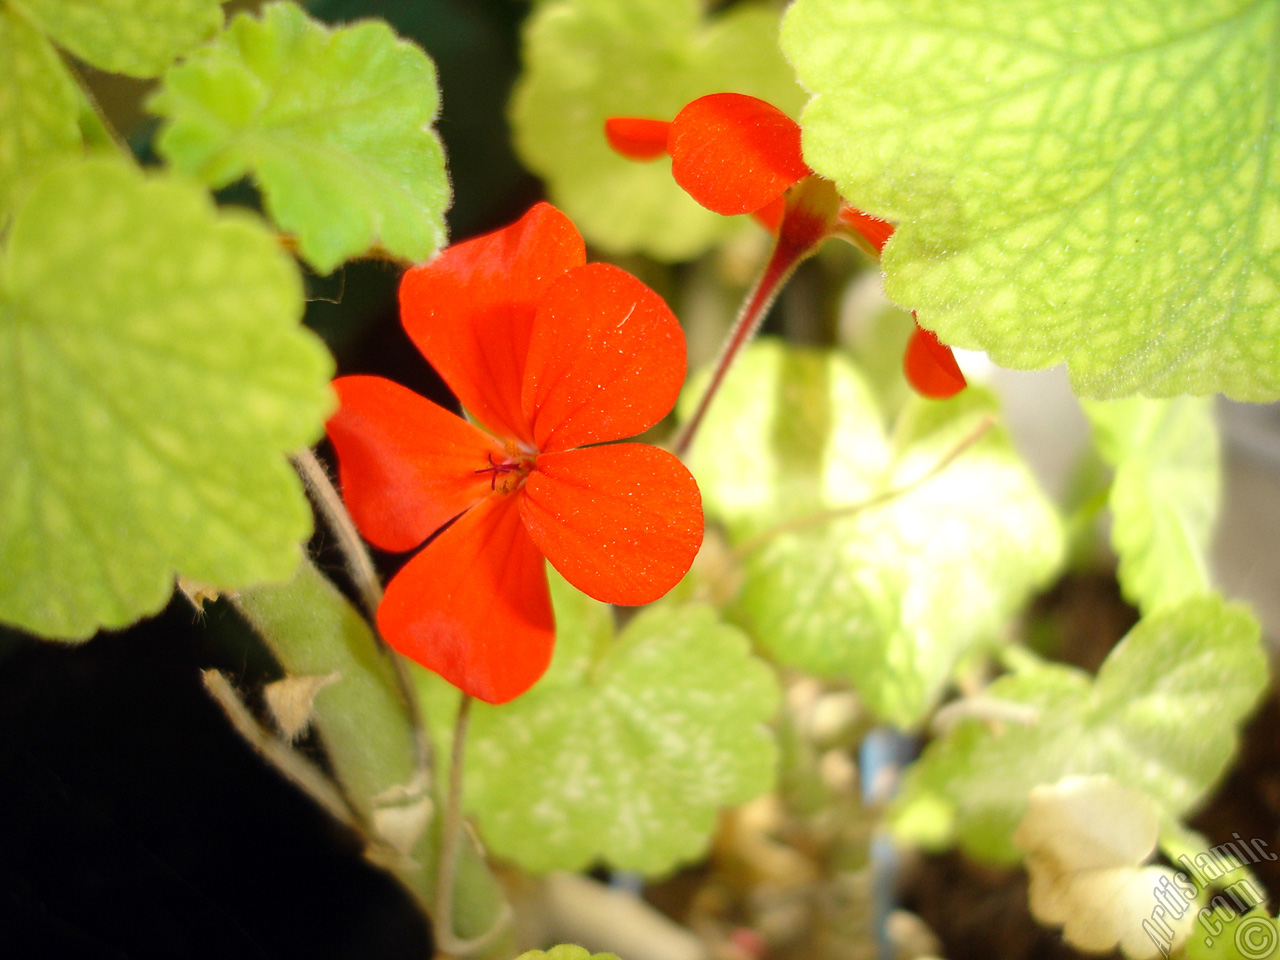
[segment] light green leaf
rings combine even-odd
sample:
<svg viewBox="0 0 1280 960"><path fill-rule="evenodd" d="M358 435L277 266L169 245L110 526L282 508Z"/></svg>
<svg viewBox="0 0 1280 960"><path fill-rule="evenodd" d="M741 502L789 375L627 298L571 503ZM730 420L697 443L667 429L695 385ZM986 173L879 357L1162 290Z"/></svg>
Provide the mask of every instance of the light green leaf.
<svg viewBox="0 0 1280 960"><path fill-rule="evenodd" d="M1189 938L1180 956L1185 960L1260 960L1274 956L1280 941L1280 918L1272 919L1265 909L1264 894L1256 885L1233 886L1231 893L1218 894L1219 903L1213 904L1211 915L1200 921L1196 934ZM1243 916L1234 916L1237 897L1241 905L1248 904L1253 897L1258 897L1258 905Z"/></svg>
<svg viewBox="0 0 1280 960"><path fill-rule="evenodd" d="M25 9L55 41L81 59L104 70L139 77L157 77L172 61L215 33L223 21L221 0L31 0L8 0L9 4Z"/></svg>
<svg viewBox="0 0 1280 960"><path fill-rule="evenodd" d="M1236 727L1250 712L1267 684L1267 666L1256 621L1246 610L1215 597L1196 598L1143 619L1109 655L1094 681L1080 670L1051 664L997 679L983 693L969 715L932 743L907 777L894 817L900 832L920 809L949 812L954 837L974 856L1011 863L1019 857L1011 838L1033 787L1072 775L1105 774L1160 801L1165 815L1176 818L1193 808L1226 768L1237 746ZM983 711L998 719L983 720Z"/></svg>
<svg viewBox="0 0 1280 960"><path fill-rule="evenodd" d="M776 748L764 723L776 708L779 693L771 670L751 656L745 636L718 620L711 607L667 605L641 611L614 640L609 607L582 595L553 574L552 587L557 616L557 641L551 669L528 693L497 708L476 701L471 712L465 779L465 803L477 818L488 850L534 872L581 869L599 858L615 867L656 875L698 855L707 845L719 808L752 799L771 787ZM449 710L444 681L424 673L420 679L437 729L447 729Z"/></svg>
<svg viewBox="0 0 1280 960"><path fill-rule="evenodd" d="M433 63L417 46L397 38L383 21L367 21L337 29L326 28L289 2L265 6L259 19L239 14L217 41L170 71L149 106L168 120L157 140L157 149L171 164L217 188L251 174L263 192L268 213L282 229L297 235L301 254L322 274L379 243L389 254L417 261L426 259L447 240L443 215L451 199L442 148L431 126L440 102Z"/></svg>
<svg viewBox="0 0 1280 960"><path fill-rule="evenodd" d="M8 209L18 180L24 173L39 169L57 155L71 152L81 145L81 137L77 123L78 103L75 85L53 49L41 34L18 12L0 6L0 73L6 78L0 89L0 216Z"/></svg>
<svg viewBox="0 0 1280 960"><path fill-rule="evenodd" d="M740 538L831 506L862 501L882 486L890 454L876 400L860 372L843 356L833 352L789 347L774 338L761 338L738 358L708 411L689 456L689 466L699 481L706 513L728 524ZM691 380L678 405L681 418L688 419L705 389L711 371L705 370Z"/></svg>
<svg viewBox="0 0 1280 960"><path fill-rule="evenodd" d="M311 529L310 510L284 454L316 440L329 407L331 361L319 341L299 328L303 294L297 269L260 224L246 215L216 212L204 191L175 178L148 178L115 159L91 159L58 166L36 184L16 211L0 264L0 520L0 620L49 636L82 639L101 626L117 628L158 609L172 592L174 572L227 589L289 576L300 559L299 543Z"/></svg>
<svg viewBox="0 0 1280 960"><path fill-rule="evenodd" d="M1012 367L1043 367L1067 360L1076 392L1100 398L1223 391L1244 400L1280 397L1280 139L1274 136L1280 92L1280 8L1276 0L1091 0L1063 5L1029 0L797 0L783 25L783 46L814 98L803 117L806 160L856 205L899 225L884 255L888 293L951 344L986 349L997 362Z"/></svg>
<svg viewBox="0 0 1280 960"><path fill-rule="evenodd" d="M745 581L736 610L762 646L782 664L854 684L876 714L903 727L917 724L936 699L958 659L978 642L993 639L1014 611L1055 573L1064 551L1061 522L1000 429L989 427L996 409L991 396L973 388L949 402L915 400L899 419L892 448L883 437L876 409L858 372L839 356L795 351L764 341L752 347L733 369L695 445L691 461L709 515L726 521L745 560Z"/></svg>
<svg viewBox="0 0 1280 960"><path fill-rule="evenodd" d="M551 199L572 218L588 241L612 253L642 252L663 260L683 260L698 255L735 228L735 222L698 206L671 178L669 159L640 164L613 153L602 131L610 116L636 116L670 120L690 101L709 93L733 91L763 98L795 116L804 98L777 46L778 12L766 4L744 3L706 22L700 0L562 0L540 4L530 18L524 37L525 72L513 98L512 116L517 150L525 164L546 180Z"/></svg>
<svg viewBox="0 0 1280 960"><path fill-rule="evenodd" d="M1211 590L1208 553L1221 487L1219 444L1211 400L1190 398L1162 401L1135 398L1108 402L1085 401L1083 407L1093 426L1096 444L1103 459L1116 470L1110 494L1113 546L1120 559L1118 576L1125 598L1147 612Z"/></svg>
<svg viewBox="0 0 1280 960"><path fill-rule="evenodd" d="M620 960L615 954L608 953L592 954L583 947L575 945L558 945L547 951L534 950L522 954L515 960Z"/></svg>

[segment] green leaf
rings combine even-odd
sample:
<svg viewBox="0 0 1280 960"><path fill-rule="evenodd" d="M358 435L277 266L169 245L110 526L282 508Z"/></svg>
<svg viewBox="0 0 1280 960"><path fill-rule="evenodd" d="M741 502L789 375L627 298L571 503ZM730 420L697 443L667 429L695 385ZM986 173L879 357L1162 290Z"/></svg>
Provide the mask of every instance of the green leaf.
<svg viewBox="0 0 1280 960"><path fill-rule="evenodd" d="M1197 929L1187 941L1181 956L1184 960L1263 960L1274 955L1276 946L1280 944L1280 918L1274 919L1268 916L1262 899L1265 895L1253 884L1247 886L1234 886L1231 894L1218 894L1215 898L1218 902L1209 907L1211 914L1199 916ZM1259 904L1242 916L1236 916L1236 906L1248 904L1251 897L1259 897Z"/></svg>
<svg viewBox="0 0 1280 960"><path fill-rule="evenodd" d="M228 588L288 577L300 559L299 543L311 530L310 510L284 454L316 440L332 402L327 383L333 365L319 341L299 327L303 294L297 269L259 222L245 214L217 213L203 190L169 177L148 178L116 159L89 159L59 166L39 180L16 211L0 264L0 510L0 619L49 637L84 638L101 626L117 628L158 609L171 593L176 570L200 582Z"/></svg>
<svg viewBox="0 0 1280 960"><path fill-rule="evenodd" d="M471 712L465 778L466 805L477 818L488 850L531 871L577 870L601 858L614 867L656 875L697 856L706 846L720 807L747 801L768 790L773 780L776 749L764 723L776 709L779 693L771 670L751 656L745 636L719 621L710 607L665 605L641 611L615 640L608 607L582 595L553 574L552 587L557 616L557 642L551 669L526 695L497 708L476 701ZM452 688L425 672L420 676L436 730L447 729Z"/></svg>
<svg viewBox="0 0 1280 960"><path fill-rule="evenodd" d="M615 954L608 953L592 954L583 947L575 945L558 945L547 951L536 950L523 953L515 960L620 960Z"/></svg>
<svg viewBox="0 0 1280 960"><path fill-rule="evenodd" d="M78 101L75 86L54 49L21 13L0 6L0 73L6 78L0 92L0 216L10 207L17 183L24 173L40 169L56 156L76 150L82 143L77 121Z"/></svg>
<svg viewBox="0 0 1280 960"><path fill-rule="evenodd" d="M889 458L881 414L862 374L843 356L833 352L790 347L773 338L761 338L738 358L708 411L689 455L689 466L699 481L707 514L727 523L739 538L834 505L857 502L870 496L882 486ZM683 420L691 415L710 378L709 369L692 378L677 408Z"/></svg>
<svg viewBox="0 0 1280 960"><path fill-rule="evenodd" d="M700 207L671 178L669 159L640 164L613 153L603 134L604 122L611 116L637 116L671 120L688 102L708 93L732 91L761 97L795 116L804 97L777 45L778 13L766 5L746 2L707 22L700 0L561 0L540 4L530 18L524 34L525 71L512 102L515 144L523 162L546 181L552 201L572 218L588 241L612 253L642 252L667 261L691 259L734 230L735 222Z"/></svg>
<svg viewBox="0 0 1280 960"><path fill-rule="evenodd" d="M22 0L7 0L11 4L23 8L57 43L88 63L107 71L145 78L157 76L175 59L215 33L223 22L221 0Z"/></svg>
<svg viewBox="0 0 1280 960"><path fill-rule="evenodd" d="M259 19L239 14L217 41L170 70L149 106L168 120L157 140L157 149L171 164L217 188L251 174L263 191L267 212L282 229L297 235L302 256L322 274L379 243L389 255L424 261L447 240L443 216L451 198L440 141L430 126L440 105L433 63L417 46L397 38L385 22L369 21L330 30L290 3L276 3L261 10Z"/></svg>
<svg viewBox="0 0 1280 960"><path fill-rule="evenodd" d="M983 349L1006 367L1045 367L1066 360L1076 392L1101 398L1222 391L1244 400L1280 397L1280 138L1274 137L1280 90L1280 5L1274 0L1092 0L1064 5L1032 0L797 0L783 25L783 46L814 98L803 117L806 160L856 205L900 225L883 258L889 294L949 343Z"/></svg>
<svg viewBox="0 0 1280 960"><path fill-rule="evenodd" d="M1061 522L1001 430L988 425L996 410L994 398L974 388L947 402L915 400L895 426L893 447L884 438L875 406L859 373L839 355L792 350L764 340L751 348L733 368L696 442L690 462L701 487L708 515L726 521L745 563L745 581L735 610L763 647L780 663L854 684L875 714L903 726L915 725L932 706L958 659L978 642L993 639L1016 609L1057 571L1063 551Z"/></svg>
<svg viewBox="0 0 1280 960"><path fill-rule="evenodd" d="M1024 813L1031 788L1072 775L1107 774L1163 803L1163 814L1176 819L1194 807L1226 768L1237 746L1236 727L1250 712L1267 684L1267 664L1257 623L1244 608L1204 596L1144 618L1109 655L1094 681L1078 669L1048 664L996 680L974 701L969 715L932 743L907 777L893 817L900 832L914 818L925 823L945 809L957 840L974 856L1010 863L1019 858L1010 836Z"/></svg>
<svg viewBox="0 0 1280 960"><path fill-rule="evenodd" d="M1113 516L1111 538L1119 559L1119 579L1125 598L1147 612L1211 590L1208 553L1221 487L1220 451L1211 400L1193 398L1159 401L1136 398L1118 401L1084 403L1101 457L1116 470L1109 501Z"/></svg>

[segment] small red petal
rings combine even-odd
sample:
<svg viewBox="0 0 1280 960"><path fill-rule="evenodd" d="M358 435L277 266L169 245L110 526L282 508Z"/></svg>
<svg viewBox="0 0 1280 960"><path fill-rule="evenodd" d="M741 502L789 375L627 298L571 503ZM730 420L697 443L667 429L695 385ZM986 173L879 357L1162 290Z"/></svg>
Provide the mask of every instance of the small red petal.
<svg viewBox="0 0 1280 960"><path fill-rule="evenodd" d="M670 122L654 119L623 117L615 117L605 120L605 135L610 145L616 152L629 159L639 161L648 161L658 159L666 154Z"/></svg>
<svg viewBox="0 0 1280 960"><path fill-rule="evenodd" d="M554 641L554 624L544 560L524 528L514 496L491 495L472 508L413 558L390 582L377 616L379 630L393 648L438 674L468 694L491 703L505 703L527 690L547 670Z"/></svg>
<svg viewBox="0 0 1280 960"><path fill-rule="evenodd" d="M327 431L337 453L343 497L360 533L373 544L388 551L406 551L423 542L428 536L489 493L490 479L474 471L486 467L490 453L496 458L505 456L503 448L485 433L449 411L389 380L368 376L348 376L333 381L341 406L327 423Z"/></svg>
<svg viewBox="0 0 1280 960"><path fill-rule="evenodd" d="M680 185L700 204L724 216L753 212L767 205L811 172L801 157L800 127L785 114L765 101L739 94L723 93L704 96L687 105L673 121L667 145L673 159L672 174Z"/></svg>
<svg viewBox="0 0 1280 960"><path fill-rule="evenodd" d="M472 415L502 438L531 442L530 431L520 412L520 398L529 338L537 306L550 284L564 272L585 263L585 246L570 220L549 204L539 203L513 225L450 247L433 261L413 267L404 276L400 289L402 323L411 338Z"/></svg>
<svg viewBox="0 0 1280 960"><path fill-rule="evenodd" d="M844 203L839 210L839 219L843 224L856 231L869 242L877 252L881 252L885 244L895 230L894 226L886 221L868 215Z"/></svg>
<svg viewBox="0 0 1280 960"><path fill-rule="evenodd" d="M553 283L539 309L530 342L523 396L524 417L532 423L536 448L548 452L634 436L654 425L674 407L686 374L686 346L681 326L662 299L635 277L609 264L590 264L570 271Z"/></svg>
<svg viewBox="0 0 1280 960"><path fill-rule="evenodd" d="M904 357L904 370L908 380L916 391L924 396L935 399L947 399L957 394L967 386L967 382L957 363L950 348L940 343L934 333L917 325L908 343Z"/></svg>
<svg viewBox="0 0 1280 960"><path fill-rule="evenodd" d="M520 498L520 512L535 543L556 569L574 586L601 601L632 605L653 602L675 586L691 566L703 539L703 518L700 493L692 476L678 459L666 451L644 444L614 444L540 455Z"/></svg>

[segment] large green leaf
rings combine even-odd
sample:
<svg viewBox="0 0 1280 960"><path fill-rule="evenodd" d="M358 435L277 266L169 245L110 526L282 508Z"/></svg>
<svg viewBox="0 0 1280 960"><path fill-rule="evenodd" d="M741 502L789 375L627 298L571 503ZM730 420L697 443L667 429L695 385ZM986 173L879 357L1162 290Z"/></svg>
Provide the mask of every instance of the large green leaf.
<svg viewBox="0 0 1280 960"><path fill-rule="evenodd" d="M614 253L643 252L663 260L689 259L732 231L734 223L697 205L672 179L668 159L642 164L622 158L609 149L602 127L610 116L638 116L669 120L691 100L709 93L732 91L758 96L795 115L804 98L777 45L778 12L763 3L744 3L708 22L700 0L557 0L540 4L526 27L524 49L526 67L512 104L516 148L525 163L546 180L551 199L573 219L588 241Z"/></svg>
<svg viewBox="0 0 1280 960"><path fill-rule="evenodd" d="M776 748L764 723L776 708L779 693L771 670L751 656L745 636L717 619L710 607L666 605L641 611L615 639L609 607L579 593L553 574L552 586L557 618L557 642L551 670L527 693L505 706L472 705L465 777L466 807L476 815L489 851L536 872L579 869L600 858L617 867L656 875L703 851L721 807L749 800L771 787ZM438 730L447 728L452 689L425 672L420 676Z"/></svg>
<svg viewBox="0 0 1280 960"><path fill-rule="evenodd" d="M171 592L174 572L227 588L288 576L300 559L299 544L311 528L310 510L284 454L316 439L329 406L331 361L318 340L299 328L303 293L296 268L259 223L246 215L216 212L204 191L175 178L146 178L120 160L93 158L59 166L39 181L16 210L0 265L0 523L0 619L41 634L82 639L100 626L120 627L161 607Z"/></svg>
<svg viewBox="0 0 1280 960"><path fill-rule="evenodd" d="M782 44L814 98L803 117L806 159L855 204L900 225L884 256L888 292L948 342L987 350L998 363L1039 368L1067 360L1076 391L1099 398L1222 391L1244 400L1280 397L1280 139L1274 136L1280 100L1280 4L1273 0L1091 0L1063 5L1036 0L797 0L784 25Z"/></svg>
<svg viewBox="0 0 1280 960"><path fill-rule="evenodd" d="M1167 401L1132 398L1109 402L1085 401L1084 409L1092 423L1099 453L1116 470L1110 495L1113 546L1120 559L1118 574L1125 597L1146 612L1211 590L1208 553L1221 485L1218 438L1211 400L1185 397Z"/></svg>
<svg viewBox="0 0 1280 960"><path fill-rule="evenodd" d="M4 88L0 93L0 216L8 209L17 182L24 172L37 170L51 158L79 147L81 139L77 123L78 101L75 86L55 51L37 29L19 12L0 6L0 73L5 77Z"/></svg>
<svg viewBox="0 0 1280 960"><path fill-rule="evenodd" d="M59 44L87 62L104 70L140 77L156 77L176 58L213 34L222 23L221 0L57 0L6 0L10 5L22 8Z"/></svg>
<svg viewBox="0 0 1280 960"><path fill-rule="evenodd" d="M708 515L727 522L737 548L745 554L745 580L736 610L764 648L781 663L855 685L876 714L903 726L915 725L932 706L960 656L978 642L993 639L1013 612L1058 569L1064 547L1060 519L998 426L976 435L997 412L993 397L975 388L948 402L915 400L895 425L893 445L885 439L877 410L859 373L839 355L791 350L765 340L751 347L731 371L697 439L690 462L700 482ZM858 504L864 509L826 515Z"/></svg>
<svg viewBox="0 0 1280 960"><path fill-rule="evenodd" d="M171 164L217 188L250 174L263 190L268 214L285 230L297 235L301 254L323 274L380 243L387 253L412 260L426 260L447 239L443 215L451 199L442 148L431 126L440 104L433 63L418 47L397 38L385 22L369 21L330 30L288 2L264 7L259 18L238 15L218 40L170 71L149 106L169 120L157 139L157 149Z"/></svg>
<svg viewBox="0 0 1280 960"><path fill-rule="evenodd" d="M969 716L931 744L909 774L895 812L900 829L920 840L919 824L937 817L949 828L929 838L936 843L951 834L974 855L1010 863L1019 856L1010 836L1025 812L1030 788L1072 775L1106 774L1159 800L1167 817L1178 818L1194 807L1225 769L1237 745L1236 727L1250 711L1267 685L1267 665L1255 619L1244 609L1209 596L1191 600L1143 619L1106 659L1095 680L1077 669L1049 664L998 679L985 690Z"/></svg>

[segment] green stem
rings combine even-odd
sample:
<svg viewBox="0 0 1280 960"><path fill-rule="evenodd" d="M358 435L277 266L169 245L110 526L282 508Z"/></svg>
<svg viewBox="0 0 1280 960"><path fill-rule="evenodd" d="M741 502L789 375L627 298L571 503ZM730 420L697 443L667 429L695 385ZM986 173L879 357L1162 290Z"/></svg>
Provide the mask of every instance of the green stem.
<svg viewBox="0 0 1280 960"><path fill-rule="evenodd" d="M453 732L448 791L441 829L439 868L436 888L435 921L434 932L438 945L444 953L461 958L470 957L483 950L504 931L510 919L510 910L504 910L486 933L470 939L457 938L454 928L454 897L458 882L458 862L464 824L462 800L463 794L466 744L472 697L464 693L460 700Z"/></svg>

